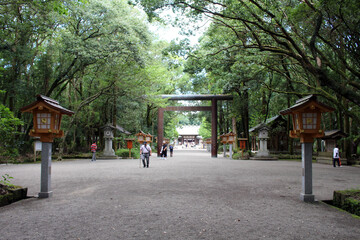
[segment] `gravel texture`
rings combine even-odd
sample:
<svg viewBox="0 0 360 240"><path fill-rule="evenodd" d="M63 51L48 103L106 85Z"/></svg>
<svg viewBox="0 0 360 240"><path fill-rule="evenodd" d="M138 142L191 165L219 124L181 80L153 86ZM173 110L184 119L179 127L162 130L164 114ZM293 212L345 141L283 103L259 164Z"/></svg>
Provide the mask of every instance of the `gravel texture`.
<svg viewBox="0 0 360 240"><path fill-rule="evenodd" d="M360 239L360 219L320 202L309 204L299 200L301 189L301 162L275 161L230 160L222 157L211 158L209 152L198 150L183 151L174 149L174 157L165 160L152 156L149 168L139 168L139 160L99 160L95 162L88 160L80 160L52 162L52 183L53 197L46 199L31 198L0 208L0 240L32 239L170 239L188 240L195 239ZM360 168L345 166L341 168L334 168L329 165L313 164L313 192L317 200L328 200L332 198L333 191L360 187ZM35 164L21 165L0 165L0 175L7 173L14 178L12 183L28 188L28 195L36 196L40 190L40 164Z"/></svg>

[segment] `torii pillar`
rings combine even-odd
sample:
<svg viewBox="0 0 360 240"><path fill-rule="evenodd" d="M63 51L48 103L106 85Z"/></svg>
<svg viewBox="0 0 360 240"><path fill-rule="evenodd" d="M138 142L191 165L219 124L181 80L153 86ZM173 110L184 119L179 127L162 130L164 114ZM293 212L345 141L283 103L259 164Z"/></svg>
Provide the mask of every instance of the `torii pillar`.
<svg viewBox="0 0 360 240"><path fill-rule="evenodd" d="M165 98L169 100L211 100L211 107L207 106L183 106L160 108L158 110L158 118L157 151L159 157L163 140L164 128L164 111L211 111L211 153L211 157L217 158L217 152L218 148L217 143L217 100L232 100L234 96L228 95L162 95L162 98Z"/></svg>

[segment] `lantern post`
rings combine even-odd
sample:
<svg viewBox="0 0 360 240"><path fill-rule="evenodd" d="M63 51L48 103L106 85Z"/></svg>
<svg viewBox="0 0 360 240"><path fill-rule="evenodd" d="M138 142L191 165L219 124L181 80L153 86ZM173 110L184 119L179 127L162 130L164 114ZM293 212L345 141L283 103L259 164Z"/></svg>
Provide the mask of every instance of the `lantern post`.
<svg viewBox="0 0 360 240"><path fill-rule="evenodd" d="M226 157L226 145L228 137L226 134L223 134L219 136L221 143L223 143L223 156Z"/></svg>
<svg viewBox="0 0 360 240"><path fill-rule="evenodd" d="M236 134L232 132L229 133L225 135L227 135L227 142L229 145L229 153L230 159L232 159L233 151L233 144L236 140Z"/></svg>
<svg viewBox="0 0 360 240"><path fill-rule="evenodd" d="M70 116L75 113L59 105L59 102L43 95L37 95L37 101L34 102L20 109L21 112L29 112L33 114L33 124L34 128L31 130L29 135L35 137L40 137L40 141L42 142L41 163L41 184L40 189L39 198L46 198L51 197L53 193L51 189L51 166L52 144L54 138L58 138L63 136L64 132L60 129L62 116L64 114Z"/></svg>
<svg viewBox="0 0 360 240"><path fill-rule="evenodd" d="M290 130L289 136L292 138L299 138L302 146L302 191L300 195L300 199L305 202L314 202L315 198L313 194L312 187L312 147L314 138L319 138L324 136L324 130L320 128L321 117L321 113L334 111L334 108L325 105L325 104L318 102L315 95L310 95L296 101L295 105L287 109L280 111L280 114L285 115L291 115L293 124L293 130Z"/></svg>

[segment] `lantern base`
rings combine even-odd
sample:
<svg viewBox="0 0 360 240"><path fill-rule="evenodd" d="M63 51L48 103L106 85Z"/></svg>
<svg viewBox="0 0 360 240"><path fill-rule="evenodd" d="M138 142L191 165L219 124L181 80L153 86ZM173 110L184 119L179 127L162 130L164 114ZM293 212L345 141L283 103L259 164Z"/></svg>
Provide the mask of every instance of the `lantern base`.
<svg viewBox="0 0 360 240"><path fill-rule="evenodd" d="M53 193L54 192L51 191L47 192L40 192L38 195L39 198L47 198L52 197Z"/></svg>
<svg viewBox="0 0 360 240"><path fill-rule="evenodd" d="M302 200L302 201L311 203L315 201L315 196L312 194L307 194L301 193L300 196L300 200Z"/></svg>

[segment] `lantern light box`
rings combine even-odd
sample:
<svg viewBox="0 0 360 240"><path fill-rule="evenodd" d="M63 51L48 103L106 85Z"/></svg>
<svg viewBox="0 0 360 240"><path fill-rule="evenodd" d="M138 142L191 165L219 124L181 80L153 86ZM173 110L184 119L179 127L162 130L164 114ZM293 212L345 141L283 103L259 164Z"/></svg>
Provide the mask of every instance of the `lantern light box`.
<svg viewBox="0 0 360 240"><path fill-rule="evenodd" d="M231 132L227 134L226 133L228 140L227 138L227 143L232 144L235 142L236 138L236 134L232 132Z"/></svg>
<svg viewBox="0 0 360 240"><path fill-rule="evenodd" d="M30 136L39 137L41 142L52 142L54 138L62 137L64 133L61 129L61 123L62 115L65 114L70 116L74 114L74 112L64 108L65 107L60 106L58 101L42 95L37 95L37 101L34 102L20 109L23 112L31 112L33 115L33 123L34 127L30 132Z"/></svg>
<svg viewBox="0 0 360 240"><path fill-rule="evenodd" d="M327 106L320 102L318 102L315 95L310 95L296 101L295 105L287 109L280 111L280 114L285 115L291 115L293 122L293 130L290 131L289 135L293 138L300 138L300 142L312 142L314 138L324 137L324 130L322 130L320 126L321 120L321 114L325 112L329 112L334 111L334 108Z"/></svg>

